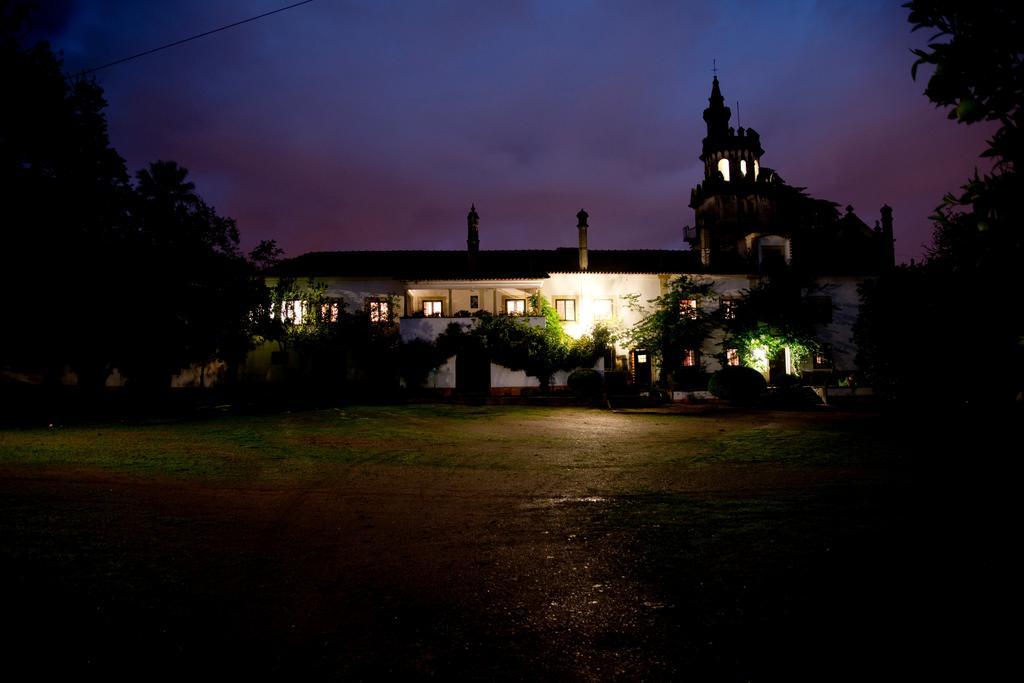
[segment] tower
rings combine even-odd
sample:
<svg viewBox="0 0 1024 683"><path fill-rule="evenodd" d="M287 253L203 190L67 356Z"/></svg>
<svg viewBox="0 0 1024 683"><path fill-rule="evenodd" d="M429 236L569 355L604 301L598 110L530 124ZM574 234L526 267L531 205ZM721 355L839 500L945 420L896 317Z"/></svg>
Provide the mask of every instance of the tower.
<svg viewBox="0 0 1024 683"><path fill-rule="evenodd" d="M758 133L752 129L729 127L732 112L726 105L716 74L713 79L709 104L702 114L708 129L699 158L704 164L704 181L691 191L690 207L695 211L696 230L687 236L692 248L699 249L703 266L728 267L748 260L759 253L758 236L770 229L775 217L774 195L770 188L771 173L761 171L760 160L764 153ZM788 261L788 243L785 256Z"/></svg>
<svg viewBox="0 0 1024 683"><path fill-rule="evenodd" d="M707 136L703 139L700 159L705 164L705 180L717 179L719 174L724 182L751 183L755 181L759 174L760 159L764 152L760 145L759 135L754 130L741 127L736 131L728 125L731 118L731 109L725 105L717 75L713 79L709 105L702 114L707 126Z"/></svg>

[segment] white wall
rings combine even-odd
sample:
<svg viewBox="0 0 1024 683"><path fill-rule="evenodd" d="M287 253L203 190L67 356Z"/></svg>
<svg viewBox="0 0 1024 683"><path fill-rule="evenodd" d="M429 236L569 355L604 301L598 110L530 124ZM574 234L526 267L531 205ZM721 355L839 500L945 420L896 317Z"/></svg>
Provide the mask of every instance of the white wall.
<svg viewBox="0 0 1024 683"><path fill-rule="evenodd" d="M441 366L430 372L423 386L430 388L435 388L452 389L456 387L456 357L452 356Z"/></svg>
<svg viewBox="0 0 1024 683"><path fill-rule="evenodd" d="M540 387L539 380L535 377L527 375L524 370L511 370L503 366L491 362L491 388ZM550 387L563 387L567 385L571 370L558 370L550 377ZM599 358L593 368L603 375L604 371L604 358Z"/></svg>
<svg viewBox="0 0 1024 683"><path fill-rule="evenodd" d="M490 365L490 387L495 388L538 387L540 386L539 380L535 377L529 376L522 370L511 370L503 366L492 363Z"/></svg>
<svg viewBox="0 0 1024 683"><path fill-rule="evenodd" d="M860 302L857 286L863 279L852 276L819 279L818 283L826 286L821 294L830 296L834 306L831 323L819 326L820 340L831 345L834 365L837 372L849 372L855 369L855 357L857 349L852 339L854 324L858 316Z"/></svg>
<svg viewBox="0 0 1024 683"><path fill-rule="evenodd" d="M576 321L567 321L562 324L566 332L575 339L590 332L594 324L593 300L598 299L611 299L613 303L613 319L605 322L611 327L627 328L639 321L642 316L628 308L625 295L639 294L638 303L646 305L648 300L658 297L663 291L663 277L653 274L558 273L552 273L550 278L542 282L541 292L553 306L555 299L569 298L576 301Z"/></svg>

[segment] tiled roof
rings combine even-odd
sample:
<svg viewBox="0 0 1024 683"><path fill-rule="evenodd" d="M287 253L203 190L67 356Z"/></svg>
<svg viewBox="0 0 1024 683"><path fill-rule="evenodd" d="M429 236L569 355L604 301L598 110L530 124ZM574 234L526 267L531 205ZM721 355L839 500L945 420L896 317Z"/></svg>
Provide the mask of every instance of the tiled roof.
<svg viewBox="0 0 1024 683"><path fill-rule="evenodd" d="M579 272L577 248L559 248L547 250L481 250L477 255L475 269L470 269L466 250L423 250L311 252L282 262L269 271L269 275L287 277L381 277L408 280L445 279L534 279L547 277L549 273ZM685 250L588 250L588 272L605 273L674 273L695 272L700 269L697 253Z"/></svg>

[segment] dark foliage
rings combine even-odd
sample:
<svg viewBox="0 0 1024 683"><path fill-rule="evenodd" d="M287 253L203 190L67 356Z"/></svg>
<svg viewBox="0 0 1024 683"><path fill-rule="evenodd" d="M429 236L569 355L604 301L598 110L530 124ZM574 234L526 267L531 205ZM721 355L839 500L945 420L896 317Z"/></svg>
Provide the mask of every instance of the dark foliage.
<svg viewBox="0 0 1024 683"><path fill-rule="evenodd" d="M812 353L820 347L817 335L817 327L832 311L821 311L821 295L828 295L828 288L815 283L813 277L785 268L770 277L763 278L753 287L746 291L735 310L733 318L720 320L726 333L720 360L724 367L727 362L725 348L737 348L745 361L749 362L751 349L756 346L763 347L771 358L782 346L788 346L799 364L807 354Z"/></svg>
<svg viewBox="0 0 1024 683"><path fill-rule="evenodd" d="M947 194L933 217L935 224L933 244L925 264L898 270L862 288L862 310L855 332L860 350L860 364L871 382L890 399L985 401L1011 399L1021 391L1024 362L1024 311L1019 304L1024 292L1019 270L1024 251L1024 182L1021 175L1024 84L1024 13L1016 3L962 3L934 0L907 3L913 28L935 31L926 49L915 50L914 76L921 65L934 66L925 93L937 106L949 108L949 117L961 123L995 122L998 128L982 155L995 162L991 174L975 174L958 194ZM989 361L987 370L969 372L972 356Z"/></svg>
<svg viewBox="0 0 1024 683"><path fill-rule="evenodd" d="M593 400L601 396L603 389L603 383L601 375L595 370L591 368L579 368L570 373L568 380L568 387L574 394L581 398Z"/></svg>
<svg viewBox="0 0 1024 683"><path fill-rule="evenodd" d="M238 250L238 230L231 219L220 216L197 195L185 169L172 162L156 162L138 173L136 184L130 182L124 161L110 145L102 89L92 80L65 77L60 60L46 43L24 45L26 14L18 4L0 4L0 71L11 105L0 109L0 199L4 207L3 238L8 259L0 274L0 285L17 304L17 314L0 338L0 363L3 369L38 373L51 382L58 382L66 369L74 370L81 386L99 387L116 366L135 386L164 387L176 370L218 359L227 363L229 379L249 348L255 311L267 296L257 277L259 267L271 263L279 253L272 243L262 244L250 259Z"/></svg>
<svg viewBox="0 0 1024 683"><path fill-rule="evenodd" d="M429 376L430 371L440 366L448 360L449 356L440 351L436 344L420 339L413 339L406 342L402 342L398 348L399 366L399 372L407 388L414 389L423 385Z"/></svg>
<svg viewBox="0 0 1024 683"><path fill-rule="evenodd" d="M660 382L667 385L677 370L681 370L684 354L687 350L699 351L717 324L716 316L710 312L705 303L711 295L711 284L707 281L699 281L686 276L680 276L671 282L665 294L648 302L651 306L650 311L635 300L630 304L633 309L645 314L643 318L623 335L623 340L629 347L648 349L655 359L660 369Z"/></svg>
<svg viewBox="0 0 1024 683"><path fill-rule="evenodd" d="M708 390L717 397L730 402L745 405L750 405L754 403L767 392L767 384L763 376L756 370L743 366L726 366L711 376L708 385Z"/></svg>

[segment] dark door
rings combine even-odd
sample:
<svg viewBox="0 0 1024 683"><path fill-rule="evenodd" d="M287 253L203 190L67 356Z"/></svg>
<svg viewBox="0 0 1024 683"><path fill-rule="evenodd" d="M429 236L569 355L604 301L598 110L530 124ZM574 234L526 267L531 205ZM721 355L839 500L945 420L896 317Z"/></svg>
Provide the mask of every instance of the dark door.
<svg viewBox="0 0 1024 683"><path fill-rule="evenodd" d="M634 384L645 386L650 386L652 377L651 372L651 360L650 355L646 349L637 349L632 352L632 372Z"/></svg>
<svg viewBox="0 0 1024 683"><path fill-rule="evenodd" d="M456 388L459 393L476 394L484 394L489 392L490 386L490 358L482 348L476 348L466 345L470 348L462 348L456 356Z"/></svg>
<svg viewBox="0 0 1024 683"><path fill-rule="evenodd" d="M785 348L780 348L776 354L769 361L769 384L776 385L785 382L787 373L786 352Z"/></svg>

